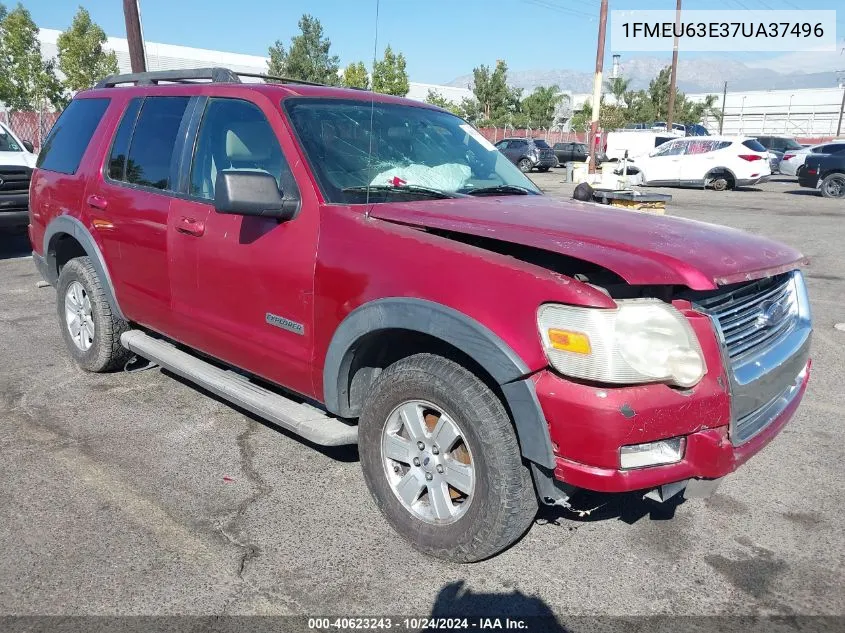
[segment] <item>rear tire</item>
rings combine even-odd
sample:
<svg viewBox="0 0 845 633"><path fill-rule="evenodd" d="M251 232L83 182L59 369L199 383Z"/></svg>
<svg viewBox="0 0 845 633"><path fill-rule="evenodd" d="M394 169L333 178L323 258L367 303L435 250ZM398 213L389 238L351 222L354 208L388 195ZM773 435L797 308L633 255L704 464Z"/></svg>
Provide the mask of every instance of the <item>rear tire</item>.
<svg viewBox="0 0 845 633"><path fill-rule="evenodd" d="M397 361L380 374L363 408L359 422L359 452L364 476L375 503L393 528L418 551L453 562L474 562L495 555L514 543L529 527L537 512L537 501L528 467L523 463L513 425L501 401L477 376L453 361L431 354L419 354Z"/></svg>
<svg viewBox="0 0 845 633"><path fill-rule="evenodd" d="M830 174L823 179L819 187L823 197L828 198L834 198L838 199L845 198L845 174L841 173L833 173L835 174Z"/></svg>
<svg viewBox="0 0 845 633"><path fill-rule="evenodd" d="M57 308L62 336L71 356L82 369L92 372L104 372L123 367L131 357L131 353L120 344L120 335L129 329L129 324L114 313L95 269L88 256L72 259L63 266L57 284Z"/></svg>

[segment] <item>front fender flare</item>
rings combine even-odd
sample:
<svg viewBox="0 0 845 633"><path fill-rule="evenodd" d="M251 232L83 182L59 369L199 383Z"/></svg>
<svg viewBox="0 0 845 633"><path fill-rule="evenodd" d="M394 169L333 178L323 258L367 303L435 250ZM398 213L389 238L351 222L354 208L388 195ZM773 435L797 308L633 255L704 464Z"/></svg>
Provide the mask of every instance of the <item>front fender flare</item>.
<svg viewBox="0 0 845 633"><path fill-rule="evenodd" d="M350 372L357 343L365 336L381 330L398 329L416 331L440 339L465 353L489 373L500 387L513 417L523 456L531 461L550 468L554 468L555 460L547 423L537 398L529 368L513 349L493 332L473 319L453 309L434 302L415 298L398 297L377 300L359 307L346 317L335 332L328 349L323 370L324 402L328 410L340 416L350 416L349 399Z"/></svg>
<svg viewBox="0 0 845 633"><path fill-rule="evenodd" d="M55 243L61 234L67 234L74 238L82 247L91 261L97 273L115 316L125 320L125 316L119 306L114 290L113 284L102 254L95 240L83 223L77 218L67 215L62 215L53 219L46 228L43 240L43 255L45 262L45 270L48 282L55 286L59 275L58 264L56 260Z"/></svg>

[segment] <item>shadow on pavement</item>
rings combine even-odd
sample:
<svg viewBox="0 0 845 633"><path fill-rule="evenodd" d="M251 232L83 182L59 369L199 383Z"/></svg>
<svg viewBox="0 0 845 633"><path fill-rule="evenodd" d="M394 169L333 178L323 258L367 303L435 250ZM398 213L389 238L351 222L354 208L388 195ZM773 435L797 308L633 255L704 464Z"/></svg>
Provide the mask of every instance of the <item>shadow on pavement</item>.
<svg viewBox="0 0 845 633"><path fill-rule="evenodd" d="M801 189L788 190L783 193L795 195L803 195L810 196L821 197L820 193L816 189L806 188Z"/></svg>
<svg viewBox="0 0 845 633"><path fill-rule="evenodd" d="M31 255L32 250L27 233L25 228L0 228L0 259L9 259Z"/></svg>
<svg viewBox="0 0 845 633"><path fill-rule="evenodd" d="M631 525L644 518L654 521L663 521L672 519L678 506L684 502L683 495L679 494L663 503L643 498L644 491L640 491L628 493L608 494L579 490L570 499L571 509L555 506L541 506L535 522L541 524L550 524L566 527L575 527L574 523L603 521L616 519Z"/></svg>
<svg viewBox="0 0 845 633"><path fill-rule="evenodd" d="M542 631L548 633L565 633L569 631L561 624L548 604L539 597L526 595L517 590L507 593L475 593L465 588L464 581L457 581L444 585L439 592L432 608L431 618L482 618L492 620L499 619L503 621L507 618L514 620L528 619L522 631ZM490 628L508 629L507 625L503 622L499 627L492 623Z"/></svg>

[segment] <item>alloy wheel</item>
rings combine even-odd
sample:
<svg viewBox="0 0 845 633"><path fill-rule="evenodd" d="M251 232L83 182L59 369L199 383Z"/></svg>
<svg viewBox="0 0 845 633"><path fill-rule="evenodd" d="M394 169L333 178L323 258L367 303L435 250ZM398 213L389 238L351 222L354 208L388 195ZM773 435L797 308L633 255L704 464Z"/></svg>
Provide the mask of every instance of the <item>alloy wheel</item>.
<svg viewBox="0 0 845 633"><path fill-rule="evenodd" d="M81 351L86 352L92 347L95 331L91 301L83 285L77 281L73 281L68 285L65 295L65 314L66 326L74 343Z"/></svg>
<svg viewBox="0 0 845 633"><path fill-rule="evenodd" d="M384 470L391 488L399 501L414 517L428 523L452 523L464 515L472 502L476 481L472 455L464 435L455 420L438 406L422 400L411 400L403 403L393 410L386 421L382 432L381 453Z"/></svg>

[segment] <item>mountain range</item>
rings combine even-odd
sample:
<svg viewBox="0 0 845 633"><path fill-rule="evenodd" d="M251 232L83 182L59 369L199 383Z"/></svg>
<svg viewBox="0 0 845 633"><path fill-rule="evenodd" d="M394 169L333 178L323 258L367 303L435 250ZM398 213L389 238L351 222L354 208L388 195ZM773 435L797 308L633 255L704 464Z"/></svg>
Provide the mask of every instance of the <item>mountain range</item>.
<svg viewBox="0 0 845 633"><path fill-rule="evenodd" d="M751 66L739 61L722 58L695 58L686 60L682 58L678 66L678 88L685 93L721 93L724 81L728 82L728 91L738 91L813 88L831 88L837 86L837 71L809 72L781 72L755 64ZM529 92L538 86L558 85L561 90L576 93L592 92L593 73L562 69L545 70L508 70L508 84ZM634 57L620 63L620 75L631 80L630 89L644 89L667 63L666 59L647 57ZM467 87L472 84L472 74L457 77L446 85L460 87ZM605 77L610 75L610 69L605 68Z"/></svg>

